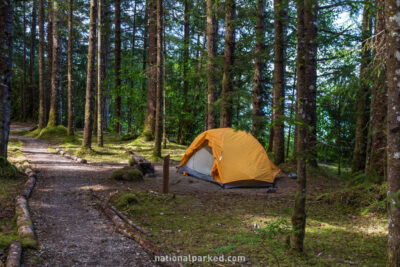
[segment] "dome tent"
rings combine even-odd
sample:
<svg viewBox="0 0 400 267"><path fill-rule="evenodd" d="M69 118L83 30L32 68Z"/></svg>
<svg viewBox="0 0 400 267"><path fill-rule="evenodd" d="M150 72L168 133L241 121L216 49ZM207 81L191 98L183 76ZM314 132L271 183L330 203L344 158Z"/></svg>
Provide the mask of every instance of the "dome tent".
<svg viewBox="0 0 400 267"><path fill-rule="evenodd" d="M270 161L265 150L255 137L248 133L230 128L220 128L206 131L196 137L183 156L179 166L179 172L186 174L218 184L224 188L243 187L265 187L272 186L275 180L276 175L280 172L279 168Z"/></svg>

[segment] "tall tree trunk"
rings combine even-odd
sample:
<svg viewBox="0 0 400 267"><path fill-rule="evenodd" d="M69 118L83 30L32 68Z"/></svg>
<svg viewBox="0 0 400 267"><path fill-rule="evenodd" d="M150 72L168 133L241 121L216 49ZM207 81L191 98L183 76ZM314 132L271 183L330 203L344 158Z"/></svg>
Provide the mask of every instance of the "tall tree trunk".
<svg viewBox="0 0 400 267"><path fill-rule="evenodd" d="M33 118L33 116L36 111L35 106L36 106L35 102L36 96L35 90L36 90L34 79L35 72L34 74L35 66L35 55L36 39L36 35L37 13L37 0L33 0L32 5L31 27L30 39L30 55L29 76L29 100L31 101L28 101L29 105L28 110L30 118Z"/></svg>
<svg viewBox="0 0 400 267"><path fill-rule="evenodd" d="M45 93L45 107L46 115L45 113L46 121L47 122L48 122L50 110L51 94L51 81L52 63L53 41L52 33L53 31L52 22L53 12L53 8L52 0L47 1L48 5L48 9L47 20L48 20L47 27L47 81Z"/></svg>
<svg viewBox="0 0 400 267"><path fill-rule="evenodd" d="M39 43L38 47L39 65L39 103L38 126L39 129L44 129L46 120L45 103L45 72L44 49L44 0L39 0Z"/></svg>
<svg viewBox="0 0 400 267"><path fill-rule="evenodd" d="M361 62L360 71L360 87L357 93L357 108L356 106L357 114L355 144L352 163L352 172L365 171L367 141L369 112L368 111L368 104L370 95L368 69L371 59L371 53L366 41L371 37L372 31L371 0L365 0L364 4L362 26Z"/></svg>
<svg viewBox="0 0 400 267"><path fill-rule="evenodd" d="M386 56L388 97L387 120L388 133L387 136L387 148L388 170L387 174L388 182L388 191L387 195L389 200L388 207L388 255L387 266L390 267L400 266L400 86L399 82L400 78L400 44L398 39L400 35L399 21L400 7L400 2L393 0L387 0L385 7L386 26L387 42L387 52Z"/></svg>
<svg viewBox="0 0 400 267"><path fill-rule="evenodd" d="M95 76L94 78L95 70L95 64L96 28L96 0L90 0L90 13L89 36L88 61L87 69L86 92L85 112L84 123L84 127L82 147L87 148L91 148L92 138L93 120L94 98Z"/></svg>
<svg viewBox="0 0 400 267"><path fill-rule="evenodd" d="M147 58L148 50L148 43L149 15L149 0L146 0L145 5L144 27L143 36L143 43L142 64L142 71L143 77L141 83L142 81L142 91L141 102L145 104L146 98L146 89L147 81L148 81L146 77L147 75L147 64L148 56ZM144 121L144 119L141 115L140 118L139 125L143 125ZM145 108L146 106L142 104L141 104L142 106L140 107Z"/></svg>
<svg viewBox="0 0 400 267"><path fill-rule="evenodd" d="M59 65L60 51L58 29L58 22L59 18L58 7L58 0L52 0L53 9L52 12L52 58L51 81L51 96L49 116L48 122L47 126L54 126L58 125L59 121Z"/></svg>
<svg viewBox="0 0 400 267"><path fill-rule="evenodd" d="M74 135L74 108L73 95L74 97L73 90L73 84L72 69L73 61L72 57L73 27L73 0L69 0L68 13L68 46L67 50L68 56L67 54L68 59L67 68L68 68L67 73L68 71L67 77L68 75L68 126L67 135L70 136Z"/></svg>
<svg viewBox="0 0 400 267"><path fill-rule="evenodd" d="M298 41L297 54L297 93L296 120L300 123L296 125L297 158L297 187L293 214L291 219L294 232L291 234L290 243L291 248L295 251L302 252L305 232L306 218L306 212L305 208L306 200L306 163L307 155L306 150L308 145L307 132L308 132L307 123L310 121L307 113L308 99L309 95L307 91L308 88L305 85L305 53L307 52L305 49L305 41L304 4L305 1L297 1L297 37Z"/></svg>
<svg viewBox="0 0 400 267"><path fill-rule="evenodd" d="M26 3L24 0L22 4L23 6L23 60L22 64L23 74L22 82L21 95L21 116L23 121L26 121L27 114L26 99L26 82L27 84L26 77L26 28Z"/></svg>
<svg viewBox="0 0 400 267"><path fill-rule="evenodd" d="M137 7L137 3L135 0L134 9L133 19L132 32L132 37L131 58L131 67L133 71L136 63L135 59L136 35L136 23ZM128 123L128 133L132 132L132 118L133 112L132 105L128 104L128 111L127 115ZM135 79L133 75L132 76L130 80L131 89L134 90L135 84ZM133 103L133 98L131 94L128 97L128 103Z"/></svg>
<svg viewBox="0 0 400 267"><path fill-rule="evenodd" d="M224 60L224 66L222 86L221 114L220 127L223 128L232 126L233 110L233 81L232 83L233 75L234 51L235 42L235 38L234 34L235 30L235 0L225 0L225 37Z"/></svg>
<svg viewBox="0 0 400 267"><path fill-rule="evenodd" d="M162 30L163 4L163 0L157 0L156 10L157 18L157 77L156 108L155 134L155 145L153 153L155 157L161 157L161 149L162 127L162 99L163 77L163 72L162 49Z"/></svg>
<svg viewBox="0 0 400 267"><path fill-rule="evenodd" d="M183 144L187 133L191 129L188 129L188 120L189 112L188 101L189 81L188 77L189 61L189 50L190 20L190 11L191 9L190 4L190 0L184 0L184 37L183 60L183 98L182 116L179 123L182 125L179 128L180 130L178 143Z"/></svg>
<svg viewBox="0 0 400 267"><path fill-rule="evenodd" d="M163 14L163 63L163 123L162 130L163 128L162 141L162 145L163 149L167 149L167 142L166 123L166 104L167 106L166 99L166 36L165 11L165 7L164 5Z"/></svg>
<svg viewBox="0 0 400 267"><path fill-rule="evenodd" d="M12 61L13 39L14 29L13 6L13 0L3 0L0 6L0 102L0 159L7 160L7 150L9 131L11 107L11 94L12 72Z"/></svg>
<svg viewBox="0 0 400 267"><path fill-rule="evenodd" d="M115 0L115 88L116 92L115 111L116 122L115 126L115 130L119 135L121 132L121 125L122 121L121 114L121 106L122 102L121 93L121 79L120 75L121 63L121 31L120 26L121 28L120 5L120 0Z"/></svg>
<svg viewBox="0 0 400 267"><path fill-rule="evenodd" d="M274 0L274 61L273 84L273 151L275 164L280 164L284 162L284 109L285 87L285 39L284 41L286 18L286 4L284 0Z"/></svg>
<svg viewBox="0 0 400 267"><path fill-rule="evenodd" d="M143 134L147 140L153 140L155 131L156 101L157 81L157 73L156 69L157 57L157 9L156 11L157 0L149 0L149 36L148 40L149 44L148 55L148 82L147 103L144 130Z"/></svg>
<svg viewBox="0 0 400 267"><path fill-rule="evenodd" d="M207 98L207 129L212 129L217 127L216 105L215 107L216 97L216 67L215 62L217 46L216 44L217 30L216 12L214 9L215 0L207 0L207 41L208 39L207 48L208 53L207 66L208 85Z"/></svg>
<svg viewBox="0 0 400 267"><path fill-rule="evenodd" d="M97 54L97 143L99 147L103 147L103 104L102 106L103 100L103 92L102 94L103 88L104 70L103 61L104 56L103 53L103 42L104 38L103 33L103 12L104 0L98 0L97 13Z"/></svg>
<svg viewBox="0 0 400 267"><path fill-rule="evenodd" d="M385 0L376 0L375 23L376 46L375 47L373 63L375 69L371 94L370 131L369 135L371 139L370 147L370 151L368 151L366 173L369 175L384 177L386 168L386 161L387 127L387 89L385 83L386 69L385 65L384 48L385 50L386 34L384 33L385 27L385 17L384 13L385 5Z"/></svg>
<svg viewBox="0 0 400 267"><path fill-rule="evenodd" d="M308 132L310 155L307 161L310 165L310 166L317 167L317 152L316 127L317 123L316 110L317 77L317 51L318 47L317 38L317 30L318 32L317 23L318 5L317 0L312 0L310 1L306 0L304 4L305 8L304 13L305 39L305 86L306 90L309 95L308 98L309 100L307 109L307 115L310 116L309 126L312 128Z"/></svg>
<svg viewBox="0 0 400 267"><path fill-rule="evenodd" d="M254 75L253 82L254 80L253 92L252 127L252 133L258 140L262 141L262 134L264 130L264 122L265 118L263 110L263 93L264 89L263 74L265 65L262 54L264 51L265 19L265 0L257 0L257 9L256 36L254 66Z"/></svg>
<svg viewBox="0 0 400 267"><path fill-rule="evenodd" d="M294 96L295 98L295 93L297 74L297 69L295 69L293 81L292 91L291 98L291 102L289 119L292 120L294 110L295 106L295 101ZM286 151L286 157L289 158L290 145L292 128L292 123L289 123L288 133Z"/></svg>

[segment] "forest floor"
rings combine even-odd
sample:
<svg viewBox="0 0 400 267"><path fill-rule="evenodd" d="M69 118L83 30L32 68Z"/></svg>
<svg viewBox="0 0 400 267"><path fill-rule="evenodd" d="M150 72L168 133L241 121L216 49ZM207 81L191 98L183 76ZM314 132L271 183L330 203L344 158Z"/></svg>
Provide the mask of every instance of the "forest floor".
<svg viewBox="0 0 400 267"><path fill-rule="evenodd" d="M105 148L94 147L93 151L80 151L80 134L73 138L65 137L63 129L59 134L34 133L28 132L26 128L13 131L24 144L22 151L40 173L37 186L30 201L35 227L41 247L26 254L24 259L32 266L52 265L62 262L67 265L92 264L107 265L114 258L113 265L134 265L138 260L149 261L144 252L133 242L125 239L112 231L112 227L104 216L98 212L87 195L90 187L107 198L119 209L134 221L153 234L151 240L171 255L246 256L246 262L240 265L267 266L348 266L352 265L373 266L384 266L386 258L387 221L385 211L381 201L385 194L384 186L365 186L348 187L344 179L333 174L331 166L311 169L309 173L307 211L308 218L305 245L306 255L300 256L291 254L287 248L287 237L290 233L290 218L294 201L295 181L284 175L278 178L276 192L265 189L223 189L216 185L176 173L177 161L185 151L185 147L170 143L164 154L173 154L170 170L170 194L160 194L161 182L161 165L156 162L156 177L145 177L144 182L131 182L115 181L109 178L112 171L127 164L129 156L124 150L128 148L151 159L151 143L139 138L135 140L123 140L113 135L105 135ZM52 153L57 145L72 154L80 155L90 162L86 165L78 164ZM287 172L294 171L294 165L287 164L280 167ZM26 135L35 135L45 140L34 139ZM234 263L221 262L222 266L229 266ZM203 263L207 266L212 263Z"/></svg>

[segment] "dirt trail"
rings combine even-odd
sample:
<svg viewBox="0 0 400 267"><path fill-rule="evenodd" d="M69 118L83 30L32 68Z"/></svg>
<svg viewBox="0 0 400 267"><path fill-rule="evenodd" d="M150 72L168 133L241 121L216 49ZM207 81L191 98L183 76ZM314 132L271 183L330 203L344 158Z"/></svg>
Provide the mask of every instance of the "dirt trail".
<svg viewBox="0 0 400 267"><path fill-rule="evenodd" d="M33 166L35 170L39 171L37 184L29 202L35 229L40 246L38 250L25 250L23 260L25 266L155 266L152 260L138 244L116 232L112 224L95 206L94 201L90 198L89 189L97 184L104 174L114 166L108 165L99 166L80 164L48 152L47 143L40 140L24 137L16 137L24 142L22 150Z"/></svg>

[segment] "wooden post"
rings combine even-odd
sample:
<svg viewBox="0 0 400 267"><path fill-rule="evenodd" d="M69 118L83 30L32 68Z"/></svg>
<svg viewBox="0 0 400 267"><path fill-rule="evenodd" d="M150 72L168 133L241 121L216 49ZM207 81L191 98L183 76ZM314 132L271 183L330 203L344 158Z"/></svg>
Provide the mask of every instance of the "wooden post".
<svg viewBox="0 0 400 267"><path fill-rule="evenodd" d="M162 192L163 194L167 194L169 189L169 165L170 155L168 155L164 157L163 166L163 183Z"/></svg>

